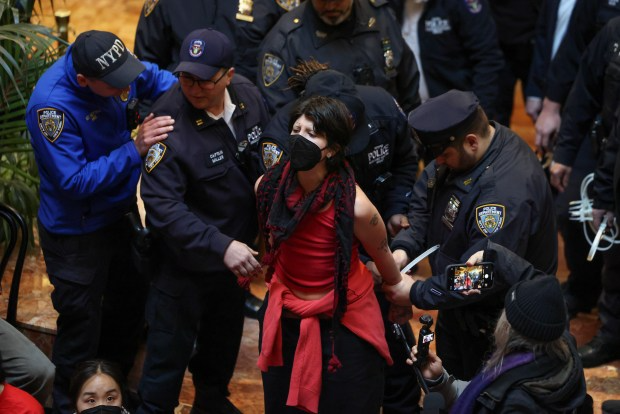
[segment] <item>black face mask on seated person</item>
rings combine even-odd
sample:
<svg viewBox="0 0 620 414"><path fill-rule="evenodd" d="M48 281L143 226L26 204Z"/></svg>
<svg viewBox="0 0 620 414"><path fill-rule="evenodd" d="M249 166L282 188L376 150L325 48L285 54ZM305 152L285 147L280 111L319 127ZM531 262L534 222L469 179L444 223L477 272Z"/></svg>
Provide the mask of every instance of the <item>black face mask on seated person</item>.
<svg viewBox="0 0 620 414"><path fill-rule="evenodd" d="M89 409L84 410L79 414L129 414L123 407L103 405L98 406L89 408Z"/></svg>
<svg viewBox="0 0 620 414"><path fill-rule="evenodd" d="M289 147L291 167L292 168L297 171L308 171L318 164L322 158L322 149L311 141L298 134L294 134L289 136Z"/></svg>

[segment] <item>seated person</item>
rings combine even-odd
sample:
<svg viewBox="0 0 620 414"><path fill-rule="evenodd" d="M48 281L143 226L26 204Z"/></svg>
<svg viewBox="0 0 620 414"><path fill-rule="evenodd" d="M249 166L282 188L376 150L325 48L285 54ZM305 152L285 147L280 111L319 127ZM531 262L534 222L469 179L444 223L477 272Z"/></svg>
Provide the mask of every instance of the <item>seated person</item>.
<svg viewBox="0 0 620 414"><path fill-rule="evenodd" d="M6 380L6 376L1 363L0 364L0 414L44 414L43 406L31 395L24 391L9 384ZM2 357L0 354L0 361L2 361Z"/></svg>
<svg viewBox="0 0 620 414"><path fill-rule="evenodd" d="M124 384L124 377L118 366L111 362L103 360L89 360L79 364L71 379L69 392L76 414L93 414L97 413L114 414L129 414L129 412L123 405L123 401L128 401L127 394Z"/></svg>
<svg viewBox="0 0 620 414"><path fill-rule="evenodd" d="M2 344L2 356L0 360L7 383L26 392L34 397L42 406L46 406L51 396L54 378L55 367L46 355L33 343L14 327L4 319L0 319L0 344Z"/></svg>
<svg viewBox="0 0 620 414"><path fill-rule="evenodd" d="M447 408L452 407L451 413L571 412L591 402L586 396L586 385L582 367L572 336L567 332L568 316L559 282L554 276L541 276L533 279L520 281L509 289L505 298L505 307L496 325L494 333L495 349L479 374L469 382L457 380L443 369L442 362L434 353L429 351L427 361L422 363L421 371L431 392L438 392L443 395ZM412 360L417 351L414 346Z"/></svg>

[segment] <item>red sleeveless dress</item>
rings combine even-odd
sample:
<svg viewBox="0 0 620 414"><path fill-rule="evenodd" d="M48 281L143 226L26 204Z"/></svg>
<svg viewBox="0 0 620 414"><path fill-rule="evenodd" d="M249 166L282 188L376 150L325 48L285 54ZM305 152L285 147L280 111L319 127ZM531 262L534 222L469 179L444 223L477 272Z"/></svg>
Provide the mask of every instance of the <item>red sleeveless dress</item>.
<svg viewBox="0 0 620 414"><path fill-rule="evenodd" d="M319 315L333 315L335 259L337 240L334 222L335 209L333 205L324 211L316 213L308 213L300 222L292 235L280 245L275 262L275 270L269 288L269 300L263 324L262 349L258 361L259 368L266 372L270 366L282 366L282 335L280 319L284 308L302 317L299 340L295 354L287 404L314 413L318 412L322 374L322 357ZM370 273L359 259L356 241L353 246L350 272L348 278L348 307L341 320L342 324L355 334L372 345L391 366L392 361L385 338L384 327L378 303L373 290L374 284ZM295 296L290 289L310 293L332 290L319 300L303 300Z"/></svg>

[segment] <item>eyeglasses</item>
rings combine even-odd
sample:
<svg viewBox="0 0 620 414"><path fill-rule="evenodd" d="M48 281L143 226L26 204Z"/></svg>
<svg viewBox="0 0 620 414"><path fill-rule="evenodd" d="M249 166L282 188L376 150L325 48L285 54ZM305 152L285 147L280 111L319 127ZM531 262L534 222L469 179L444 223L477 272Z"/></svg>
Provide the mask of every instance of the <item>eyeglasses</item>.
<svg viewBox="0 0 620 414"><path fill-rule="evenodd" d="M197 84L203 89L210 89L214 88L217 83L228 73L229 69L223 68L225 69L221 76L214 81L210 79L201 79L191 76L189 76L184 72L177 74L178 79L182 86L188 87L192 87Z"/></svg>

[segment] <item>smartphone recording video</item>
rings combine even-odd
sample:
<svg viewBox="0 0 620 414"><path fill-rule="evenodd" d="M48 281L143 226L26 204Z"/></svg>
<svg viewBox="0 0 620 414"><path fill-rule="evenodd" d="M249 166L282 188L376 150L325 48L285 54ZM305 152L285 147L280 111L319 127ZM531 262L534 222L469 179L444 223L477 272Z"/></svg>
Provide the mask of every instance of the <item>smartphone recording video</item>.
<svg viewBox="0 0 620 414"><path fill-rule="evenodd" d="M447 266L446 271L448 282L448 290L453 291L462 291L476 289L487 289L493 286L493 263L480 263L474 266L468 266L464 264L451 265Z"/></svg>

